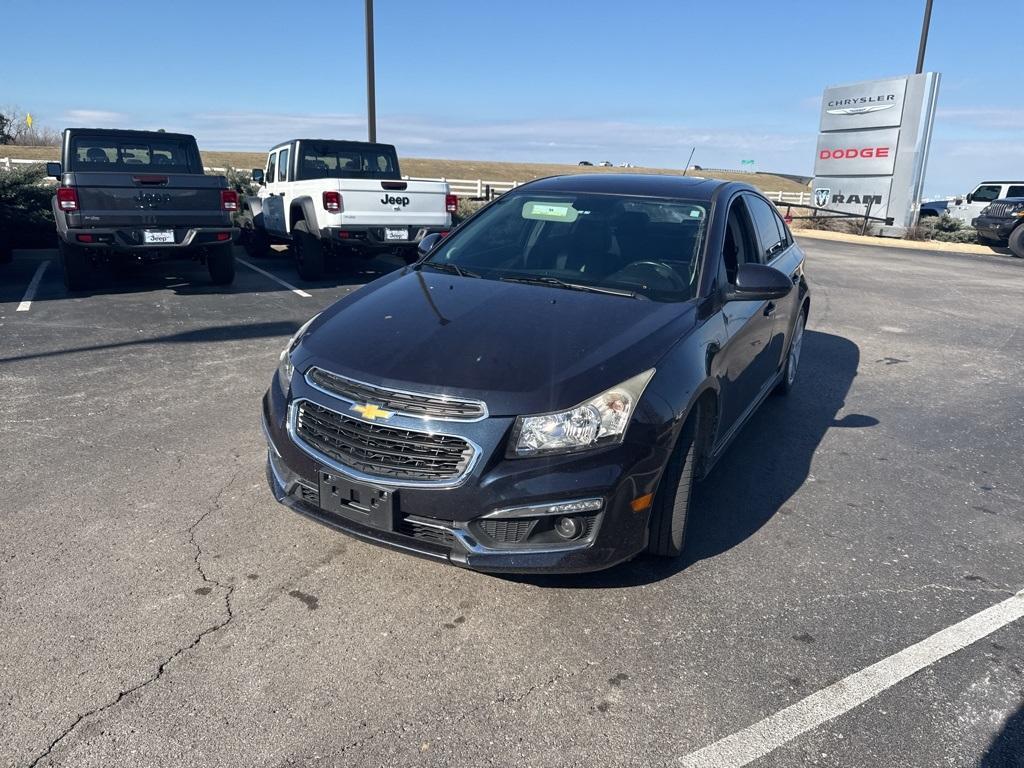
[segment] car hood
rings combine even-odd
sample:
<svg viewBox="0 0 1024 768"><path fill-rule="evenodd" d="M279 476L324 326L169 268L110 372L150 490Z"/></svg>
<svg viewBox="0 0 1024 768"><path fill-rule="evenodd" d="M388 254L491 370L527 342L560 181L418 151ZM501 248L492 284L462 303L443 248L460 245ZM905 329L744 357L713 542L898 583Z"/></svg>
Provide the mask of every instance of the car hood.
<svg viewBox="0 0 1024 768"><path fill-rule="evenodd" d="M537 413L571 407L653 366L695 324L694 302L667 303L486 279L460 277L407 269L379 279L336 303L319 317L292 356L298 371L314 365L367 383L420 392L468 397L485 401L492 416Z"/></svg>

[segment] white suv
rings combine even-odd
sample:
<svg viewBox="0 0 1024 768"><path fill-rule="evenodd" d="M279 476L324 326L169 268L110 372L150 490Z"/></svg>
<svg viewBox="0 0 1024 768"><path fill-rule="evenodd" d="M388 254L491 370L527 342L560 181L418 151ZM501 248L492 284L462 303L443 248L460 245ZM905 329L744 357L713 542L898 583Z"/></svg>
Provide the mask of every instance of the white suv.
<svg viewBox="0 0 1024 768"><path fill-rule="evenodd" d="M271 148L265 169L253 169L253 180L260 184L258 194L245 200L251 218L242 240L252 255L264 255L272 243L289 243L301 277L313 281L323 276L326 256L337 251L370 256L390 250L414 261L418 244L427 234L448 232L458 203L446 182L402 180L395 148L391 145L337 140L294 139Z"/></svg>
<svg viewBox="0 0 1024 768"><path fill-rule="evenodd" d="M984 181L964 198L958 198L950 202L944 210L948 215L968 225L992 202L997 199L1011 197L1024 197L1024 181Z"/></svg>

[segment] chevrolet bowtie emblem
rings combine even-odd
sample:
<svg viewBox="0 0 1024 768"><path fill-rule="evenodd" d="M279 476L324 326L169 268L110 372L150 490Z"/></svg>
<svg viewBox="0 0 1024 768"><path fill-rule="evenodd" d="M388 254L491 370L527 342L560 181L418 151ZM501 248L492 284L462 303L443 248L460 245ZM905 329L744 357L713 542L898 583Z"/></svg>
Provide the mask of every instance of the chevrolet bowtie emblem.
<svg viewBox="0 0 1024 768"><path fill-rule="evenodd" d="M379 418L384 419L388 419L392 417L394 413L380 408L373 404L361 404L352 406L350 410L357 412L366 419L372 421Z"/></svg>

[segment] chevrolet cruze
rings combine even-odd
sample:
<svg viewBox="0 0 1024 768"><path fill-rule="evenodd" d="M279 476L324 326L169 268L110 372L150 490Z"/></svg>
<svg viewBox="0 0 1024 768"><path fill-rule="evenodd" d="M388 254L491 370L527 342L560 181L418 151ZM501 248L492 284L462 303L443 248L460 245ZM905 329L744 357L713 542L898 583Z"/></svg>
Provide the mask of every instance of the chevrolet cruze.
<svg viewBox="0 0 1024 768"><path fill-rule="evenodd" d="M288 343L263 403L268 482L277 500L306 516L365 541L462 566L492 572L574 572L607 568L646 551L671 558L682 553L693 484L708 472L761 402L773 392L787 393L796 381L809 302L803 254L773 206L749 185L702 179L624 174L557 176L528 183L498 198L445 238L426 238L418 263L383 277L341 299L302 327Z"/></svg>

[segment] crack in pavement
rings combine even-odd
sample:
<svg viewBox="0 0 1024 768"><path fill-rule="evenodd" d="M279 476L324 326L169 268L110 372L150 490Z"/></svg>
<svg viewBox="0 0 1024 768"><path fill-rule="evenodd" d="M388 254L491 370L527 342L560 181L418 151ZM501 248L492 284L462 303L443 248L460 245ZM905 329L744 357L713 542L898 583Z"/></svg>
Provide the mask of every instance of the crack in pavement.
<svg viewBox="0 0 1024 768"><path fill-rule="evenodd" d="M160 664L154 674L142 681L119 692L112 701L79 715L70 726L65 729L29 764L29 768L35 768L40 762L49 757L58 744L66 738L86 719L115 707L125 698L159 680L170 663L180 656L197 647L205 637L222 629L233 620L234 616L231 600L235 588L234 584L225 584L208 576L201 563L202 550L196 539L196 530L213 512L219 511L224 493L232 486L242 470L238 469L217 493L210 508L186 529L189 543L195 550L193 561L197 571L204 582L225 590L224 599L226 618L203 630L187 645L180 647Z"/></svg>

